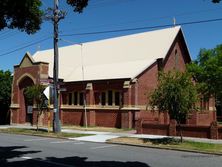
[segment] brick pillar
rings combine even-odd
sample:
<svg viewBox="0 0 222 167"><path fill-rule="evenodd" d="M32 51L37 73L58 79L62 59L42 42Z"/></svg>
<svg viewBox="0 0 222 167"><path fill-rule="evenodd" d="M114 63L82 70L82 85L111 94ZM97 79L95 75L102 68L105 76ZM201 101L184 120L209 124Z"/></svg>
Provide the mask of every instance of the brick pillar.
<svg viewBox="0 0 222 167"><path fill-rule="evenodd" d="M11 109L11 124L18 124L19 122L19 108L17 109Z"/></svg>
<svg viewBox="0 0 222 167"><path fill-rule="evenodd" d="M121 114L121 128L125 129L132 128L132 112L130 111L123 111Z"/></svg>
<svg viewBox="0 0 222 167"><path fill-rule="evenodd" d="M169 132L169 136L176 136L177 135L176 132L176 127L177 123L176 120L170 120L169 129L168 134Z"/></svg>
<svg viewBox="0 0 222 167"><path fill-rule="evenodd" d="M164 117L164 124L169 124L170 120L169 122L169 116L168 112L165 112L163 113Z"/></svg>
<svg viewBox="0 0 222 167"><path fill-rule="evenodd" d="M136 133L139 134L143 134L143 131L142 126L143 120L142 119L138 119L136 122Z"/></svg>
<svg viewBox="0 0 222 167"><path fill-rule="evenodd" d="M123 94L123 103L124 107L130 107L131 105L131 87L129 88L125 88Z"/></svg>
<svg viewBox="0 0 222 167"><path fill-rule="evenodd" d="M210 130L210 138L213 139L218 139L218 126L216 121L215 121L211 123Z"/></svg>
<svg viewBox="0 0 222 167"><path fill-rule="evenodd" d="M88 119L89 126L95 126L96 124L96 114L94 110L90 110L89 113L89 119L88 117L89 121Z"/></svg>

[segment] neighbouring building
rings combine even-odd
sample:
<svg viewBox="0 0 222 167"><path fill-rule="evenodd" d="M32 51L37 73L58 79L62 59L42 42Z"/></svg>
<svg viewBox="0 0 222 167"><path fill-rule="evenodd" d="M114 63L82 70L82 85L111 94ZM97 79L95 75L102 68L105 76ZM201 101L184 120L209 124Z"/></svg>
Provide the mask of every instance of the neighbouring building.
<svg viewBox="0 0 222 167"><path fill-rule="evenodd" d="M98 126L124 128L134 128L137 120L143 118L153 122L165 124L169 123L169 119L167 114L153 113L149 111L148 95L157 86L158 71L161 70L167 71L173 69L184 71L186 65L191 59L181 27L178 26L170 28L140 33L102 40L84 43L80 45L73 45L59 48L59 63L60 97L60 118L63 125L84 125L86 120L89 126ZM26 123L35 124L35 106L33 111L29 108L22 91L28 86L35 84L48 84L52 82L53 72L53 49L36 52L32 57L29 53L26 53L19 65L14 66L14 73L12 89L11 114L11 123L21 124ZM189 119L187 123L194 124L206 124L216 119L215 114L209 114L199 121L196 115ZM211 101L206 104L204 103L206 110L214 110L214 103ZM44 114L41 119L43 124L47 124L48 114ZM86 99L86 110L84 110L84 99Z"/></svg>

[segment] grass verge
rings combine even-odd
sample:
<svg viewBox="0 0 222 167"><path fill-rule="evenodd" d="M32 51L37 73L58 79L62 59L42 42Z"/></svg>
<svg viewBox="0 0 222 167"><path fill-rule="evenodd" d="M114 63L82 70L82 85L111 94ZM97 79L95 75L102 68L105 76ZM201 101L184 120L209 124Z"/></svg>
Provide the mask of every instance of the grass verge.
<svg viewBox="0 0 222 167"><path fill-rule="evenodd" d="M87 128L83 126L75 126L71 125L69 126L67 125L62 127L65 129L79 130L84 131L91 131L106 132L113 132L111 133L125 132L133 130L134 129L128 129L112 128L104 127L88 126Z"/></svg>
<svg viewBox="0 0 222 167"><path fill-rule="evenodd" d="M40 136L49 137L66 138L70 138L86 136L91 136L88 134L84 134L68 133L63 133L65 132L57 133L53 133L52 131L48 132L47 130L43 129L39 129L38 131L35 129L31 129L15 128L8 128L6 129L0 129L0 132L3 133L17 134L26 135L31 135Z"/></svg>
<svg viewBox="0 0 222 167"><path fill-rule="evenodd" d="M171 138L155 139L145 139L137 138L123 137L119 137L121 138L117 138L109 140L109 143L114 143L134 145L140 146L151 147L167 149L171 149L187 151L193 151L205 153L221 154L222 156L222 144L204 143L200 142L186 141L185 139L183 143L180 143L178 139Z"/></svg>

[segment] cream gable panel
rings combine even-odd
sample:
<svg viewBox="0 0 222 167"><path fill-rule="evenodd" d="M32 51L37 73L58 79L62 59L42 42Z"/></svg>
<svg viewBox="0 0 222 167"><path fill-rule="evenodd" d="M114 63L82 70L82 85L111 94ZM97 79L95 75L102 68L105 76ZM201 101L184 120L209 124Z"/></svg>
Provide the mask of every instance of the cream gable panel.
<svg viewBox="0 0 222 167"><path fill-rule="evenodd" d="M33 58L31 57L30 53L27 52L23 58L19 66L20 68L33 66L34 62Z"/></svg>
<svg viewBox="0 0 222 167"><path fill-rule="evenodd" d="M27 57L25 57L22 62L21 61L20 67L29 67L33 65L29 58Z"/></svg>

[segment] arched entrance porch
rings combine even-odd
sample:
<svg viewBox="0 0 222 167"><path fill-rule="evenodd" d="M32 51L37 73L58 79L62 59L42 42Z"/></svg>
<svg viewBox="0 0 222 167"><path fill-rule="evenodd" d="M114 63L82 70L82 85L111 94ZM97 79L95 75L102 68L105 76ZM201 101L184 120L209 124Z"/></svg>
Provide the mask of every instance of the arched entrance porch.
<svg viewBox="0 0 222 167"><path fill-rule="evenodd" d="M30 106L33 106L33 102L28 101L25 97L24 94L24 90L29 86L35 85L34 84L34 83L32 79L28 76L25 76L20 80L19 85L19 102L20 110L19 112L21 116L20 117L20 121L18 122L23 123L33 124L33 114L31 109L30 111Z"/></svg>

